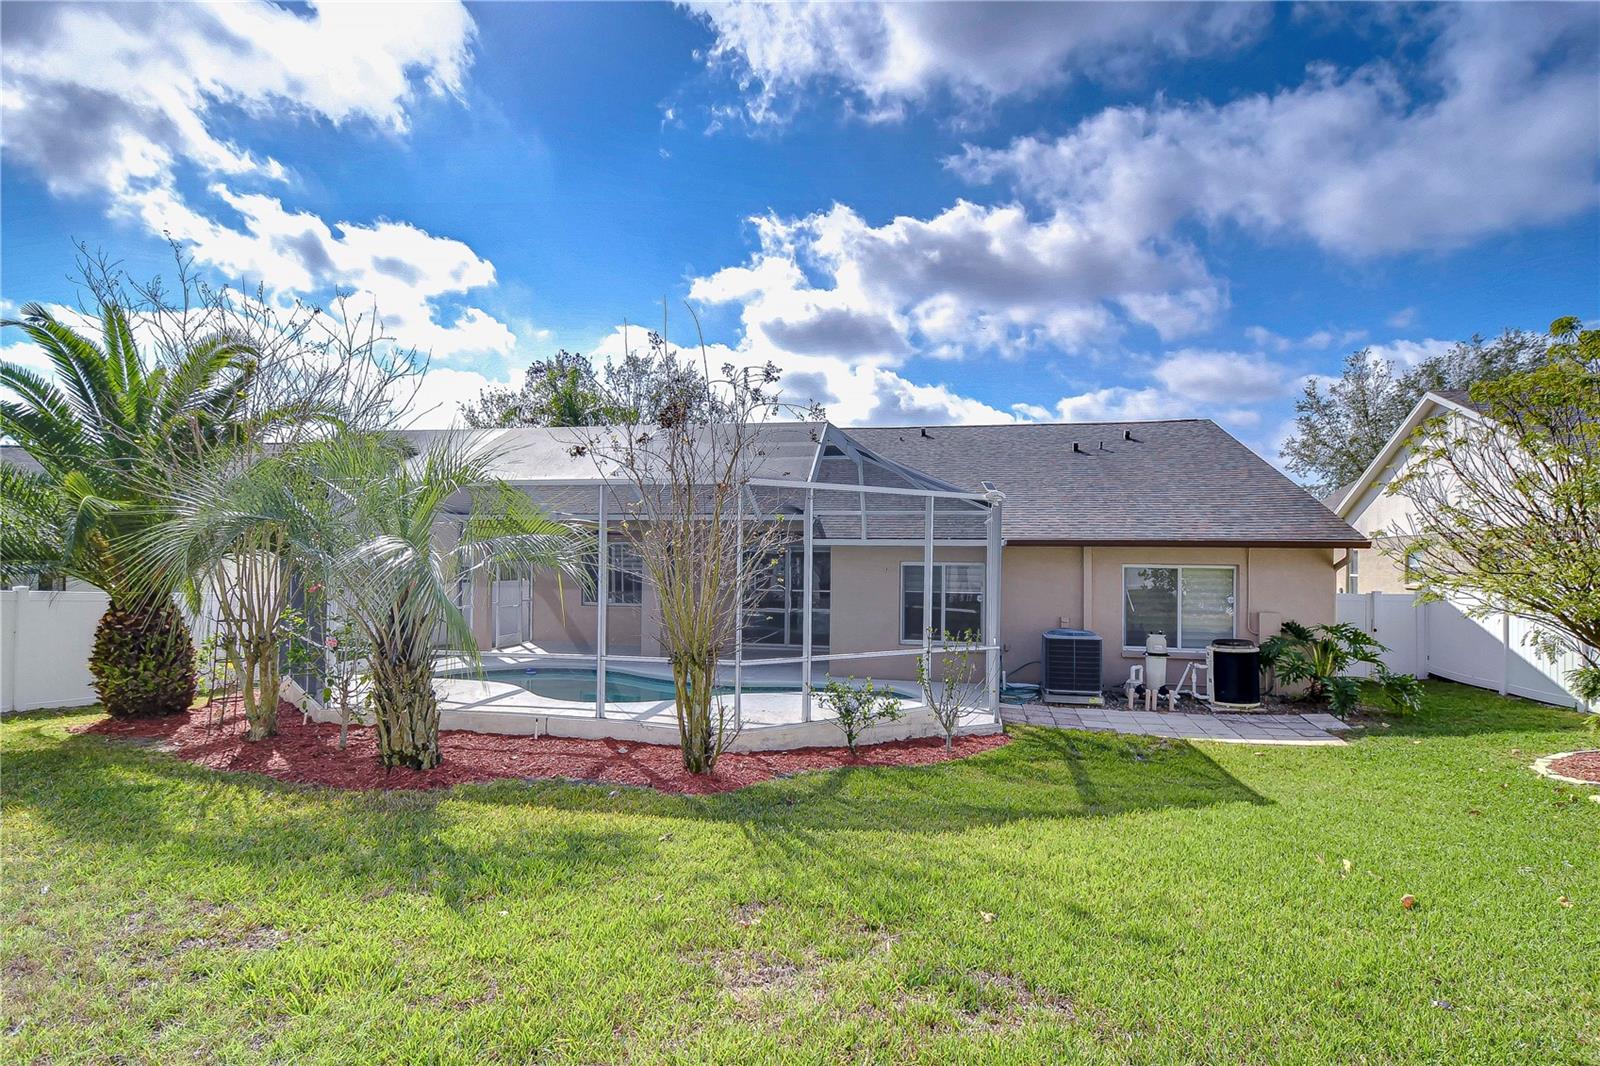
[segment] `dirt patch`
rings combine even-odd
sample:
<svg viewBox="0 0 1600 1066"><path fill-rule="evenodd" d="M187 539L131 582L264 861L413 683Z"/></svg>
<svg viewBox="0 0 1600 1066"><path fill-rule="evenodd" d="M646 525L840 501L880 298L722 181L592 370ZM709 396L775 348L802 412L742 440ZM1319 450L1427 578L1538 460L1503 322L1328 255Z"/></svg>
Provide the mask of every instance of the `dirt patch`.
<svg viewBox="0 0 1600 1066"><path fill-rule="evenodd" d="M1010 742L1004 734L958 737L951 755L945 754L942 738L924 738L864 746L854 756L844 747L821 747L769 752L731 753L722 756L715 774L695 776L683 770L677 746L618 741L502 735L449 730L440 732L441 766L429 771L385 770L378 759L375 729L352 725L347 750L338 750L338 725L303 721L301 712L286 702L279 707L279 735L262 741L246 742L242 709L235 700L222 707L197 707L186 714L150 719L101 719L81 731L150 745L212 770L263 774L284 781L353 790L428 790L507 779L553 779L650 788L677 794L714 794L804 772L851 767L926 765L978 754Z"/></svg>
<svg viewBox="0 0 1600 1066"><path fill-rule="evenodd" d="M1551 761L1548 765L1549 770L1562 777L1570 778L1589 783L1600 785L1600 750L1587 750L1572 753Z"/></svg>

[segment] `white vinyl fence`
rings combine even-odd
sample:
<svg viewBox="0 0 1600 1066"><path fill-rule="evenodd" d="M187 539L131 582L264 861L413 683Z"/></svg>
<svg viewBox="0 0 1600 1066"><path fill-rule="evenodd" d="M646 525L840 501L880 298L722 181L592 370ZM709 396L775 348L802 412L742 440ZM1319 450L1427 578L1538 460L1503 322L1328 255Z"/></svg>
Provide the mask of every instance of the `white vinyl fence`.
<svg viewBox="0 0 1600 1066"><path fill-rule="evenodd" d="M101 591L33 591L24 586L0 592L0 712L80 706L96 702L88 666L96 627L107 606L107 597Z"/></svg>
<svg viewBox="0 0 1600 1066"><path fill-rule="evenodd" d="M1429 675L1561 706L1584 707L1567 688L1565 676L1581 664L1577 654L1569 651L1553 662L1545 660L1528 641L1538 627L1524 619L1500 613L1476 620L1449 602L1417 603L1414 595L1381 593L1355 594L1341 593L1337 595L1336 620L1356 625L1388 647L1382 659L1391 670L1425 677Z"/></svg>

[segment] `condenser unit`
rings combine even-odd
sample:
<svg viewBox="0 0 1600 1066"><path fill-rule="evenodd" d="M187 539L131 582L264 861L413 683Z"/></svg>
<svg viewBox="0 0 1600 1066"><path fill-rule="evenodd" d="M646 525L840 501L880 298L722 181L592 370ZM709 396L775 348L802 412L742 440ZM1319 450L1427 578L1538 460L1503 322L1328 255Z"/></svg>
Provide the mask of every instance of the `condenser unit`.
<svg viewBox="0 0 1600 1066"><path fill-rule="evenodd" d="M1044 632L1042 639L1041 663L1043 700L1048 703L1080 703L1098 699L1102 696L1102 641L1098 634L1087 630L1058 628Z"/></svg>

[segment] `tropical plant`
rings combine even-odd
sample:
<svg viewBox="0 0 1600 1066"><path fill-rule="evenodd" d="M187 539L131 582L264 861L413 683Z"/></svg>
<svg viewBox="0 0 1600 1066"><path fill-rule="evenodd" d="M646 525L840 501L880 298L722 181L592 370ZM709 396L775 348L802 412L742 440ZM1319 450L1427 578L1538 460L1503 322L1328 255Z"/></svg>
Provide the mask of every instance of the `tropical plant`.
<svg viewBox="0 0 1600 1066"><path fill-rule="evenodd" d="M1291 620L1283 622L1280 632L1261 643L1261 667L1272 671L1275 678L1291 685L1305 683L1307 700L1328 703L1335 713L1343 715L1353 710L1359 699L1363 679L1349 673L1356 664L1365 664L1381 697L1402 713L1419 710L1423 688L1413 675L1392 673L1380 658L1387 648L1367 633L1347 623L1309 626Z"/></svg>
<svg viewBox="0 0 1600 1066"><path fill-rule="evenodd" d="M983 647L975 632L965 631L958 636L949 632L935 633L931 628L928 632L931 650L917 657L917 681L924 694L925 705L940 726L945 738L945 750L950 752L963 715L981 702L983 692L978 678L986 662Z"/></svg>
<svg viewBox="0 0 1600 1066"><path fill-rule="evenodd" d="M526 425L567 427L589 425L604 421L605 403L593 364L583 356L563 349L550 359L536 360L526 369L523 387L519 390L496 386L483 389L474 403L461 405L461 414L469 426L480 428Z"/></svg>
<svg viewBox="0 0 1600 1066"><path fill-rule="evenodd" d="M900 696L893 689L875 687L870 677L862 684L852 677L846 681L831 677L819 695L821 702L833 712L833 721L844 735L847 748L854 756L859 738L878 723L895 721L902 717Z"/></svg>
<svg viewBox="0 0 1600 1066"><path fill-rule="evenodd" d="M21 330L50 361L55 380L17 363L0 363L0 387L13 395L0 402L0 429L40 465L37 473L7 469L0 487L8 535L3 567L8 575L50 569L101 588L111 601L98 628L90 667L101 702L113 716L174 713L187 709L195 694L194 654L188 630L169 595L149 594L128 564L127 540L161 518L156 491L164 464L232 435L255 371L252 348L225 334L202 338L152 364L140 352L126 308L111 301L99 304L99 344L39 304L26 304L18 317L0 323Z"/></svg>
<svg viewBox="0 0 1600 1066"><path fill-rule="evenodd" d="M368 700L384 765L426 770L439 764L439 707L433 684L435 646L440 637L452 650L477 663L477 644L454 593L479 571L509 563L554 570L583 580L585 556L593 544L537 509L527 495L493 476L497 455L474 435L444 434L415 457L394 438L383 434L345 434L304 448L291 458L299 473L276 483L284 487L310 484L312 491L287 493L277 502L296 550L308 560L310 570L323 575L340 615L358 632L367 652Z"/></svg>

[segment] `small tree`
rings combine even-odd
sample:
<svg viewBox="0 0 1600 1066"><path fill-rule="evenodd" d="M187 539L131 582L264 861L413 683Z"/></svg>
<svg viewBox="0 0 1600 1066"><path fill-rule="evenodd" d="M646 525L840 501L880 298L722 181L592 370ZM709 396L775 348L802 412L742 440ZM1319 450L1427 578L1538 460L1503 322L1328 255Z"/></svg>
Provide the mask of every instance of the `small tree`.
<svg viewBox="0 0 1600 1066"><path fill-rule="evenodd" d="M1536 622L1547 635L1539 638L1540 650L1551 657L1564 650L1575 652L1583 663L1571 679L1580 691L1600 692L1600 507L1600 330L1581 330L1577 318L1562 318L1551 324L1548 365L1472 386L1470 395L1479 415L1435 419L1420 427L1412 444L1413 460L1388 491L1410 501L1412 517L1392 530L1426 596L1449 599L1475 617L1505 611Z"/></svg>
<svg viewBox="0 0 1600 1066"><path fill-rule="evenodd" d="M616 421L577 432L572 453L591 457L614 495L618 532L633 544L659 600L661 640L674 673L676 714L683 764L690 773L710 773L736 733L724 702L715 698L718 660L734 638L736 619L753 583L746 560L766 558L793 535L787 518L770 510L764 517L755 515L753 503L761 494L747 485L762 457L760 422L786 413L814 420L821 409L784 404L775 388L780 373L773 364L745 369L726 364L713 376L701 341L699 371L673 353L662 334L649 333L650 356L627 360L631 367L669 367L671 372L643 377L630 373L607 379L607 408Z"/></svg>
<svg viewBox="0 0 1600 1066"><path fill-rule="evenodd" d="M875 687L871 678L860 684L852 677L847 681L831 678L820 694L820 701L832 711L834 724L843 732L848 750L855 755L859 738L874 726L882 722L891 722L901 718L901 698L892 689Z"/></svg>
<svg viewBox="0 0 1600 1066"><path fill-rule="evenodd" d="M965 711L977 705L982 693L981 678L985 663L985 654L975 633L969 630L956 637L948 632L936 635L929 631L935 645L931 653L919 656L917 660L917 679L924 695L925 704L944 732L946 753L953 750L953 741ZM939 660L937 667L932 661L936 656Z"/></svg>
<svg viewBox="0 0 1600 1066"><path fill-rule="evenodd" d="M1420 708L1421 685L1413 675L1392 673L1380 658L1386 647L1365 632L1349 624L1307 626L1291 620L1283 622L1280 633L1261 642L1261 665L1289 684L1307 684L1306 699L1319 703L1327 702L1335 713L1342 715L1354 709L1359 696L1362 679L1348 673L1353 666L1365 663L1384 697L1398 711L1413 712Z"/></svg>
<svg viewBox="0 0 1600 1066"><path fill-rule="evenodd" d="M340 716L339 749L346 750L349 724L359 717L362 709L358 704L358 689L367 672L371 647L363 630L346 619L342 619L325 640L326 662L323 703L336 709Z"/></svg>

